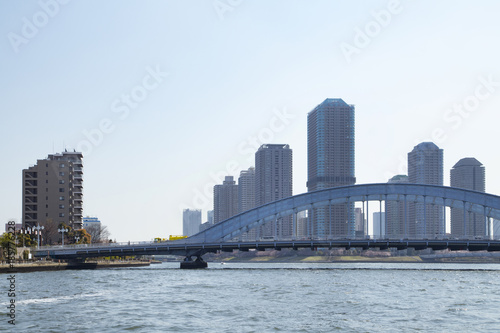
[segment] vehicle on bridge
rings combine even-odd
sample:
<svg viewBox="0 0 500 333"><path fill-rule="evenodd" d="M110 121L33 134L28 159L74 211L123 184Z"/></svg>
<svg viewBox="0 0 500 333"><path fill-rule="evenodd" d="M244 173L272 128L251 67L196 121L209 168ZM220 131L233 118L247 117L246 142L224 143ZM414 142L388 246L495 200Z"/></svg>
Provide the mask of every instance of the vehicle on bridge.
<svg viewBox="0 0 500 333"><path fill-rule="evenodd" d="M169 238L162 238L158 237L154 238L154 243L159 243L163 242L179 240L187 238L189 236L177 235L169 235Z"/></svg>
<svg viewBox="0 0 500 333"><path fill-rule="evenodd" d="M188 238L188 236L178 235L169 235L169 239L167 240L172 241Z"/></svg>

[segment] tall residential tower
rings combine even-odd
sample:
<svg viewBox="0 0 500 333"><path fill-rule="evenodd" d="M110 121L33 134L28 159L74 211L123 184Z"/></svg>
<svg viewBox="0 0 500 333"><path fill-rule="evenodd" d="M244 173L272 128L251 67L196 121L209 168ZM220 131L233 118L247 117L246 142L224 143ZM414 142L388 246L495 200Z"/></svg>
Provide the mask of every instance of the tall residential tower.
<svg viewBox="0 0 500 333"><path fill-rule="evenodd" d="M293 180L292 163L292 149L286 144L263 144L258 150L255 155L255 200L256 206L292 196L292 184ZM277 224L269 223L262 230L262 236L292 236L292 218L289 216L278 219Z"/></svg>
<svg viewBox="0 0 500 333"><path fill-rule="evenodd" d="M233 176L226 176L223 184L219 184L214 186L214 224L218 223L231 217L239 213L238 198L238 186L235 182Z"/></svg>
<svg viewBox="0 0 500 333"><path fill-rule="evenodd" d="M46 224L49 220L58 224L63 223L76 229L82 229L83 178L83 155L79 152L65 152L58 154L50 154L46 159L38 160L36 165L30 167L22 171L22 181L23 185L22 196L22 219L23 227L31 227L38 224L42 225Z"/></svg>
<svg viewBox="0 0 500 333"><path fill-rule="evenodd" d="M485 168L476 158L463 158L454 165L450 172L450 186L460 188L472 190L480 192L485 192ZM484 216L479 214L466 212L464 213L463 209L455 208L451 208L451 233L453 237L485 236L486 230L486 224Z"/></svg>
<svg viewBox="0 0 500 333"><path fill-rule="evenodd" d="M355 172L355 107L346 103L341 99L328 98L308 113L308 176L307 187L309 192L334 187L352 185L356 183ZM332 205L332 209L326 208L318 208L310 210L310 217L312 221L309 232L316 236L336 235L355 236L354 203Z"/></svg>
<svg viewBox="0 0 500 333"><path fill-rule="evenodd" d="M409 182L414 184L443 185L443 150L431 142L424 142L417 145L408 155L408 174ZM409 208L408 231L410 236L423 238L439 236L445 235L445 225L444 220L443 207L429 203L410 203Z"/></svg>

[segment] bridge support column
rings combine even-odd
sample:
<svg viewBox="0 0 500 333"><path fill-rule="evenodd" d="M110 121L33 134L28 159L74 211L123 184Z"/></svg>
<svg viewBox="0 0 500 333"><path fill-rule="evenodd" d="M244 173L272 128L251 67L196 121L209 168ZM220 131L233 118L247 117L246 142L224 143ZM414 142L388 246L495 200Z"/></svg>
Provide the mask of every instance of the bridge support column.
<svg viewBox="0 0 500 333"><path fill-rule="evenodd" d="M488 238L489 230L489 219L486 212L486 206L483 206L484 214L485 222L484 220L485 226L485 238Z"/></svg>
<svg viewBox="0 0 500 333"><path fill-rule="evenodd" d="M463 235L465 238L467 234L466 233L466 203L467 202L463 201Z"/></svg>
<svg viewBox="0 0 500 333"><path fill-rule="evenodd" d="M423 239L428 238L427 235L427 212L426 207L427 209L426 201L426 197L425 195L423 196L424 200L424 217L423 234Z"/></svg>
<svg viewBox="0 0 500 333"><path fill-rule="evenodd" d="M379 199L379 213L380 211L379 222L380 222L379 229L380 235L379 233L379 238L382 238L383 234L382 217L382 199Z"/></svg>
<svg viewBox="0 0 500 333"><path fill-rule="evenodd" d="M194 261L191 256L187 256L180 264L180 269L194 269L207 268L208 266L207 262L205 262L202 258L200 254Z"/></svg>
<svg viewBox="0 0 500 333"><path fill-rule="evenodd" d="M407 197L405 193L404 198L404 238L407 238L407 206Z"/></svg>
<svg viewBox="0 0 500 333"><path fill-rule="evenodd" d="M366 224L367 232L367 236L370 236L369 231L369 201L367 198L366 209L367 212L366 217Z"/></svg>
<svg viewBox="0 0 500 333"><path fill-rule="evenodd" d="M440 236L444 237L446 234L446 199L444 199L443 202L443 220L442 231L442 235Z"/></svg>
<svg viewBox="0 0 500 333"><path fill-rule="evenodd" d="M332 237L332 207L331 198L329 201L329 238L327 239L331 239Z"/></svg>

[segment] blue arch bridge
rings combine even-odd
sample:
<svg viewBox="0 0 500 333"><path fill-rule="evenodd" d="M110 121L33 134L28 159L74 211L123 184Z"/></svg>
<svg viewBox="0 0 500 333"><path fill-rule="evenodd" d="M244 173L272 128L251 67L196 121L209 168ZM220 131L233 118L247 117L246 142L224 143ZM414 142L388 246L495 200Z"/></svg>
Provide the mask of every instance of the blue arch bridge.
<svg viewBox="0 0 500 333"><path fill-rule="evenodd" d="M260 206L232 217L183 240L160 242L121 243L43 247L35 252L35 257L48 257L58 259L81 260L91 257L114 256L132 256L168 254L186 256L184 267L207 267L201 256L209 252L241 250L240 251L290 248L294 249L305 248L360 248L364 249L375 248L383 249L394 248L400 250L410 248L420 250L429 248L435 250L500 251L500 240L494 240L491 232L492 219L500 219L500 197L495 195L451 187L417 184L368 184L331 188L297 195ZM398 221L400 233L378 233L385 236L371 236L366 223L362 234L356 234L354 230L354 217L348 212L353 210L347 208L346 233L340 235L332 233L332 209L341 205L353 208L355 202L362 202L363 212L368 221L369 202L378 202L382 212L382 203L396 203L401 213ZM464 223L463 234L458 237L449 237L445 234L446 212L447 207L455 211L460 210ZM465 222L471 214L478 215L485 235L467 234L468 229ZM322 232L315 230L310 222L314 217L314 213L322 210L324 218ZM421 217L419 230L413 228L409 217L412 213ZM282 232L284 223L288 223L291 230L286 235ZM305 227L302 225L304 212L309 212L310 218L306 218ZM264 235L259 235L265 227L268 233ZM430 215L429 211L434 211L434 215ZM386 226L388 214L385 214Z"/></svg>

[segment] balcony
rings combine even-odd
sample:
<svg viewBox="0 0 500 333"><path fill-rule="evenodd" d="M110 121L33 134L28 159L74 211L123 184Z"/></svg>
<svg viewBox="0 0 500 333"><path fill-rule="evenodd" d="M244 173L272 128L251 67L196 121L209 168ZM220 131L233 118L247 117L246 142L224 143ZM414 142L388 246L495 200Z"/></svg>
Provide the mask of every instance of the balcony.
<svg viewBox="0 0 500 333"><path fill-rule="evenodd" d="M25 203L37 203L37 197L35 196L25 196Z"/></svg>
<svg viewBox="0 0 500 333"><path fill-rule="evenodd" d="M25 180L25 187L36 187L37 185L37 180Z"/></svg>

